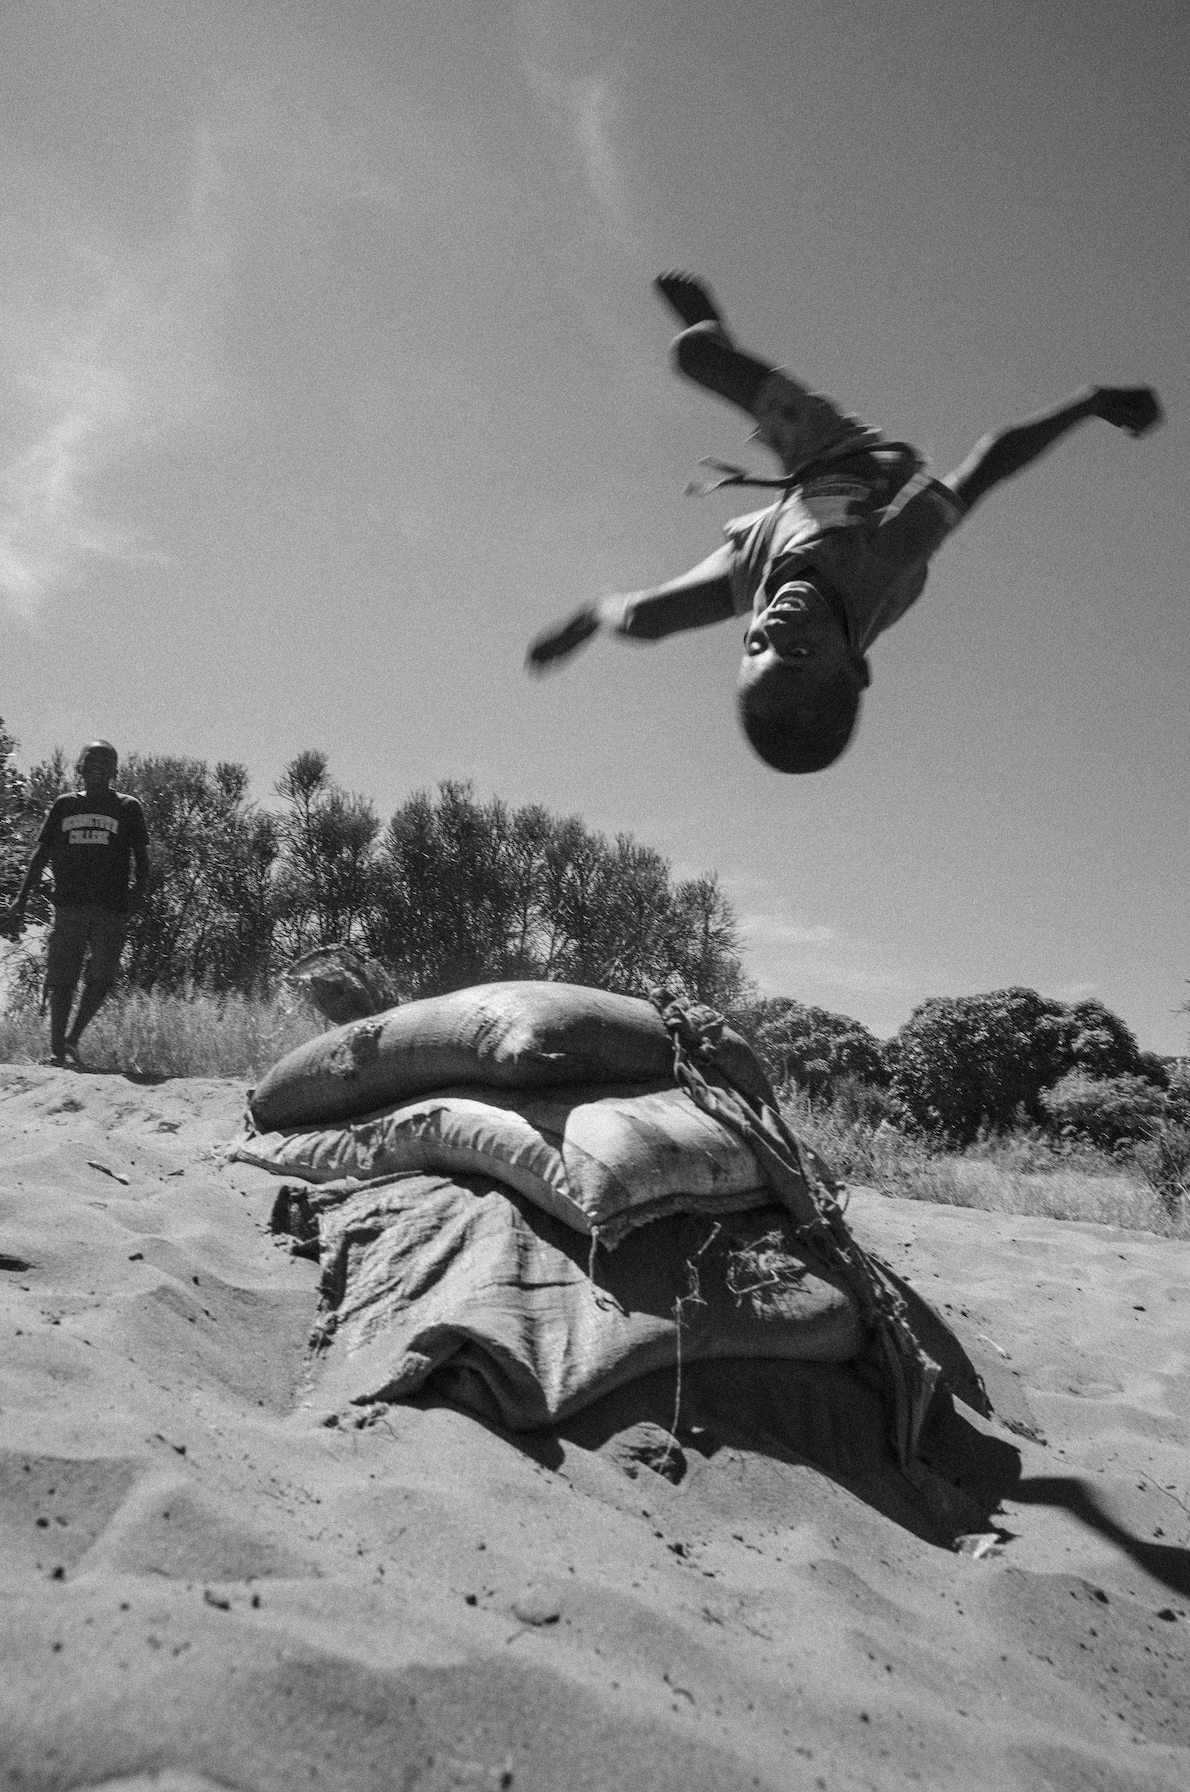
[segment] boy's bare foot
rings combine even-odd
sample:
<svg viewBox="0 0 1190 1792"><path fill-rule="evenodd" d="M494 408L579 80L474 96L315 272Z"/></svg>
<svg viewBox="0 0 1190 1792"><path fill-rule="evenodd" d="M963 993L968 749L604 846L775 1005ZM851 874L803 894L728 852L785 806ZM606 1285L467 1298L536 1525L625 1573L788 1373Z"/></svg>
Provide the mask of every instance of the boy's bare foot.
<svg viewBox="0 0 1190 1792"><path fill-rule="evenodd" d="M670 306L686 326L712 321L725 330L724 320L703 283L689 274L679 271L671 271L657 276L653 284L658 293Z"/></svg>
<svg viewBox="0 0 1190 1792"><path fill-rule="evenodd" d="M1147 387L1132 388L1098 388L1096 392L1096 414L1102 419L1137 438L1162 420L1163 414L1155 391Z"/></svg>

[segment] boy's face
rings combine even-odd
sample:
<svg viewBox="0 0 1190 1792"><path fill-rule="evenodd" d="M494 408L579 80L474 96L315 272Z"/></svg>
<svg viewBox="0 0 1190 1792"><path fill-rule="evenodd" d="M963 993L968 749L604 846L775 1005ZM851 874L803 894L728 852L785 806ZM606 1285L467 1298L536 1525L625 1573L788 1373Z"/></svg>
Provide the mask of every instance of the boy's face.
<svg viewBox="0 0 1190 1792"><path fill-rule="evenodd" d="M798 707L799 697L812 707L814 693L852 663L851 651L842 628L827 600L815 586L803 580L780 585L763 610L753 616L744 638L744 651L739 674L739 688L772 693L774 713Z"/></svg>

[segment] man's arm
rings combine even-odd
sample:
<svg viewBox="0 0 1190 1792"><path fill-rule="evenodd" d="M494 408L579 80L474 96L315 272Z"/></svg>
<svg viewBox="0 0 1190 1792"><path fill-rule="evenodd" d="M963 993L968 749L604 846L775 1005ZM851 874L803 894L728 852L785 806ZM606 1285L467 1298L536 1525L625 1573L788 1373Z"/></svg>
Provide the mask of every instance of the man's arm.
<svg viewBox="0 0 1190 1792"><path fill-rule="evenodd" d="M1082 421L1095 416L1138 438L1162 419L1162 410L1152 388L1095 387L1039 415L984 437L959 467L942 481L968 509L999 482L1023 469Z"/></svg>
<svg viewBox="0 0 1190 1792"><path fill-rule="evenodd" d="M538 636L530 646L526 663L529 670L539 671L570 656L597 632L613 633L632 640L657 640L671 634L709 625L730 618L734 611L731 578L734 550L727 542L698 565L666 583L642 591L605 597L577 610L566 621Z"/></svg>

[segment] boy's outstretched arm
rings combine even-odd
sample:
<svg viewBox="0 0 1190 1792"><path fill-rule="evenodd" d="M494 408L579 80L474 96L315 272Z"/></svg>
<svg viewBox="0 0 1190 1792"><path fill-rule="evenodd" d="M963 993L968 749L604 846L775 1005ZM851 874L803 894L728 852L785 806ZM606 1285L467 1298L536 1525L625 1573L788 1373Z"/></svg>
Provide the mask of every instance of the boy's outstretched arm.
<svg viewBox="0 0 1190 1792"><path fill-rule="evenodd" d="M983 437L961 465L942 481L969 509L997 483L1023 469L1079 423L1095 416L1138 438L1162 419L1162 410L1152 388L1095 387L1082 394L1032 418Z"/></svg>
<svg viewBox="0 0 1190 1792"><path fill-rule="evenodd" d="M597 632L611 633L633 640L655 640L677 632L705 626L731 617L734 612L731 573L733 550L727 542L698 565L673 580L646 590L604 597L580 608L563 622L543 632L531 643L525 664L534 673L567 659Z"/></svg>

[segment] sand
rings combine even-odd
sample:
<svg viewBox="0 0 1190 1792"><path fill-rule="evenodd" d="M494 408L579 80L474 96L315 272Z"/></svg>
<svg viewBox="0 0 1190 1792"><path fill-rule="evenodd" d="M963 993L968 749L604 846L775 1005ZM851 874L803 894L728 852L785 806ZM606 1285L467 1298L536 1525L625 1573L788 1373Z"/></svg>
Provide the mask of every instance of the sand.
<svg viewBox="0 0 1190 1792"><path fill-rule="evenodd" d="M304 1351L318 1308L318 1269L267 1230L276 1182L218 1154L238 1128L245 1088L225 1081L161 1081L0 1067L0 1556L4 1603L0 1705L0 1785L13 1788L412 1788L761 1787L1180 1788L1190 1784L1190 1245L1098 1227L926 1206L855 1191L849 1216L858 1236L951 1320L1001 1415L983 1420L960 1404L929 1439L936 1465L962 1480L973 1532L955 1549L915 1507L858 1407L831 1406L831 1371L805 1371L796 1398L834 1417L839 1435L817 1466L730 1424L733 1366L686 1389L679 1455L663 1460L672 1376L555 1435L505 1436L430 1400L330 1426Z"/></svg>

